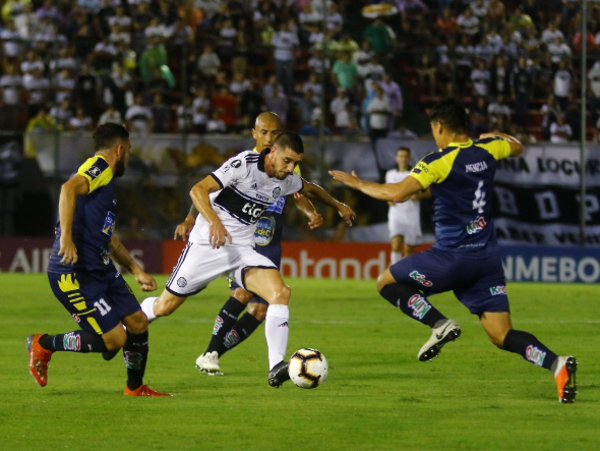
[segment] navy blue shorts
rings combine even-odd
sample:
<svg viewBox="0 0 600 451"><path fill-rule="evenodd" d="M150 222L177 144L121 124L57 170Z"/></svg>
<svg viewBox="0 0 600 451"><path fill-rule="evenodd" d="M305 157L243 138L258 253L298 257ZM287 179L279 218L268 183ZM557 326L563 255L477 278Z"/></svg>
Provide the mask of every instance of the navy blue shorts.
<svg viewBox="0 0 600 451"><path fill-rule="evenodd" d="M486 312L510 312L500 250L497 245L488 245L485 249L466 251L451 251L434 248L414 254L396 263L390 267L391 274L398 283L408 284L421 291L426 295L449 291L453 291L456 297L469 309L472 314L480 314Z"/></svg>
<svg viewBox="0 0 600 451"><path fill-rule="evenodd" d="M55 296L69 312L81 328L101 335L111 330L119 324L122 317L132 314L140 310L140 306L132 291L120 273L114 267L112 270L104 271L81 272L66 274L48 273L48 278L53 292Z"/></svg>

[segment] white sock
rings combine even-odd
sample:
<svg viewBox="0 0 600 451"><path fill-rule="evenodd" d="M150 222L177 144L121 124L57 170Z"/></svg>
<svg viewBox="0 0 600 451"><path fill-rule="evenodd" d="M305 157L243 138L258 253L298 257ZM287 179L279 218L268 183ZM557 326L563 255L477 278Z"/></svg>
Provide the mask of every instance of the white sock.
<svg viewBox="0 0 600 451"><path fill-rule="evenodd" d="M393 252L392 250L391 255L391 263L393 264L401 260L402 258L402 254L399 252Z"/></svg>
<svg viewBox="0 0 600 451"><path fill-rule="evenodd" d="M277 364L284 360L286 352L289 333L289 309L288 305L278 304L271 304L268 308L266 316L265 327L265 334L268 348L269 368L271 369Z"/></svg>
<svg viewBox="0 0 600 451"><path fill-rule="evenodd" d="M145 313L147 317L149 322L150 322L154 321L157 317L154 312L154 301L158 298L156 297L151 297L144 299L144 300L141 304L141 308L144 313Z"/></svg>

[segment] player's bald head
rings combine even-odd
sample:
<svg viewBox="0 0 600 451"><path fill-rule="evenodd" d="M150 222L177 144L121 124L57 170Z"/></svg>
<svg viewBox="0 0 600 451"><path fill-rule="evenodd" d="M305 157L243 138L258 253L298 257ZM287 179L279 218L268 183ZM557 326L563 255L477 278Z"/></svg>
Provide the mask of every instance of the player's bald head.
<svg viewBox="0 0 600 451"><path fill-rule="evenodd" d="M270 112L264 112L259 114L256 118L255 123L255 129L266 128L274 128L281 129L281 121L279 117L276 113Z"/></svg>

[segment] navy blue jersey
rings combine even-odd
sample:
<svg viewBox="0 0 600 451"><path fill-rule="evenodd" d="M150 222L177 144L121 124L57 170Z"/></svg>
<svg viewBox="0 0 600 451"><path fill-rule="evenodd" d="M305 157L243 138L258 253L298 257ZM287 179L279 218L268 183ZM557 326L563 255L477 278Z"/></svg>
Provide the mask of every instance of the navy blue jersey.
<svg viewBox="0 0 600 451"><path fill-rule="evenodd" d="M74 265L67 265L60 263L62 257L57 255L60 248L61 227L58 219L55 232L55 240L50 257L48 272L57 273L72 273L78 271L92 271L112 269L113 265L109 257L109 245L115 224L115 209L116 203L113 173L107 161L101 156L94 156L82 164L76 174L87 178L89 182L89 191L87 195L77 196L72 228L72 237L78 253L78 262Z"/></svg>
<svg viewBox="0 0 600 451"><path fill-rule="evenodd" d="M492 207L493 181L497 166L497 160L510 156L510 144L501 138L489 138L476 141L469 141L462 143L452 143L446 148L426 156L415 166L410 175L418 180L424 188L430 187L433 199L434 213L433 219L436 239L435 247L443 249L474 249L481 248L496 241L492 219Z"/></svg>

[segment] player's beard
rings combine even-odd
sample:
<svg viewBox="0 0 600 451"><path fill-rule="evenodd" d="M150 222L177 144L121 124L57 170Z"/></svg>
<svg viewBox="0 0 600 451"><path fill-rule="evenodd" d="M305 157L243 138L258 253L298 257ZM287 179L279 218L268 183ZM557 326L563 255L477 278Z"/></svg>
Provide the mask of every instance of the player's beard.
<svg viewBox="0 0 600 451"><path fill-rule="evenodd" d="M125 169L126 168L124 154L122 157L117 160L115 164L115 168L114 177L120 177L124 175Z"/></svg>

